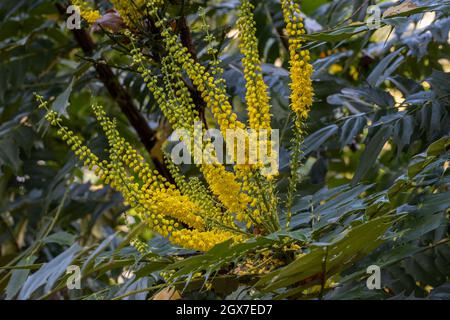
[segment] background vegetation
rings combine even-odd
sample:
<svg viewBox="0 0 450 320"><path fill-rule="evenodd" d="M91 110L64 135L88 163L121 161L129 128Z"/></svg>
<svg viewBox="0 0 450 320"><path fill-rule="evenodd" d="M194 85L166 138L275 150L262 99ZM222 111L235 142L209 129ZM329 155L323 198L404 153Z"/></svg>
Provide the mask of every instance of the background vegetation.
<svg viewBox="0 0 450 320"><path fill-rule="evenodd" d="M235 246L225 243L202 255L170 245L167 241L148 232L137 222L130 230L122 214L128 210L119 194L97 182L90 172L80 168L74 155L47 125L33 98L33 91L53 99L52 108L67 118L71 128L82 134L97 153L104 152L107 142L97 132L90 110L92 95L103 103L108 114L117 117L121 133L163 171L161 145L171 130L141 79L130 66L130 57L114 32L101 30L94 33L86 28L73 32L64 27L66 1L34 0L7 0L0 3L0 294L5 299L139 299L176 297L211 299L282 298L361 299L450 298L449 191L450 104L449 1L431 1L377 2L384 13L380 28L371 31L365 23L367 7L376 1L353 0L300 0L306 19L308 45L314 62L315 101L308 125L300 172L301 178L291 229ZM217 37L230 94L237 112L241 111L245 93L240 55L234 38L239 1L171 1L165 10L173 17L174 28L201 62L209 61L197 9L204 6L210 31ZM270 88L274 113L273 127L282 129L281 175L278 183L281 197L286 193L291 135L289 110L288 61L280 3L274 0L256 1L257 32L264 63L263 73ZM258 276L247 274L246 269L235 271L248 260L264 262L264 251L269 248L289 263ZM366 267L377 264L382 270L382 290L368 290L366 286ZM70 265L80 265L83 277L81 290L68 290L66 269ZM151 250L144 256L129 244L135 234L148 243ZM303 243L298 252L282 251L281 247L292 241ZM162 275L169 270L176 270L174 281L167 282ZM156 34L148 43L157 52L159 38ZM97 1L99 6L108 7L108 1Z"/></svg>

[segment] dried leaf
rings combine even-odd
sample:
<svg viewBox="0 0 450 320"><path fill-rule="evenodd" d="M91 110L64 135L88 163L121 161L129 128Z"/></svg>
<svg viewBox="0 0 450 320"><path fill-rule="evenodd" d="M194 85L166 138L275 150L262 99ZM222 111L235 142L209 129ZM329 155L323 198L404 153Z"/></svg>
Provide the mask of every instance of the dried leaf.
<svg viewBox="0 0 450 320"><path fill-rule="evenodd" d="M410 0L408 0L404 2L397 6L391 7L386 10L383 15L383 19L384 18L397 15L414 10L420 8Z"/></svg>
<svg viewBox="0 0 450 320"><path fill-rule="evenodd" d="M179 300L182 298L178 290L175 290L177 289L173 287L171 288L169 287L162 290L153 296L152 300Z"/></svg>
<svg viewBox="0 0 450 320"><path fill-rule="evenodd" d="M115 33L119 32L121 30L125 27L123 20L119 14L116 10L111 10L95 22L92 28L95 32L102 28L108 29Z"/></svg>

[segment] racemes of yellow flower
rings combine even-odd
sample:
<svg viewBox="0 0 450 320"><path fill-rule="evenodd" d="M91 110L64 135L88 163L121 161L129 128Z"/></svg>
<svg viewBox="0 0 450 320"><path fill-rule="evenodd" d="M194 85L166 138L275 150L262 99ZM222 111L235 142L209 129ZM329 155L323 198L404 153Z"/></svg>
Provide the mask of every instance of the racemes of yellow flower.
<svg viewBox="0 0 450 320"><path fill-rule="evenodd" d="M200 120L194 104L184 83L179 77L182 73L180 66L174 61L172 56L162 59L162 71L165 79L163 85L158 85L158 78L152 74L150 70L144 66L145 58L140 50L135 48L132 52L134 64L138 66L138 70L142 75L149 89L153 94L164 114L175 129L184 129L193 134L195 127L192 125ZM241 184L236 179L234 173L227 171L225 167L214 160L214 155L210 155L211 159L211 163L218 163L209 165L201 165L200 168L210 189L213 193L229 211L234 213L241 219L244 217L250 200L248 196L242 192ZM210 81L214 85L214 78ZM199 65L200 69L205 67ZM242 122L240 126L245 126ZM194 147L188 144L190 148ZM238 117L231 117L235 119ZM231 111L231 105L229 107Z"/></svg>
<svg viewBox="0 0 450 320"><path fill-rule="evenodd" d="M205 229L205 224L203 218L201 218L202 212L201 214L202 209L190 200L190 198L184 195L181 195L179 191L175 189L170 189L162 188L158 190L153 190L142 195L140 202L150 209L150 211L156 215L165 215L174 218L188 226L197 230L202 231Z"/></svg>
<svg viewBox="0 0 450 320"><path fill-rule="evenodd" d="M105 134L109 145L109 156L107 160L102 160L83 144L82 140L66 127L56 112L49 110L46 102L39 96L40 106L47 110L46 120L58 128L58 133L67 143L86 166L95 171L101 179L121 193L134 214L149 225L152 230L169 239L173 243L189 249L205 251L224 241L243 241L252 234L266 234L280 230L278 199L272 177L263 176L261 168L267 164L236 164L232 167L227 167L218 161L210 140L184 141L193 155L198 147L202 152L203 161L197 163L199 176L186 179L168 158L166 162L175 182L170 182L151 166L138 151L118 133L116 121L109 118L101 107L94 105L93 111ZM238 129L244 132L246 145L249 134L246 124L239 120L230 102L216 50L209 50L215 61L209 67L196 60L183 45L161 6L164 2L160 0L123 1L111 0L129 28L123 33L130 41L133 66L142 76L149 90L173 129L183 129L194 137L197 131L195 123L201 122L198 109L191 95L193 85L212 113L225 139L229 129ZM248 129L265 129L268 135L272 134L269 93L263 77L252 6L248 0L243 0L239 12L238 26L246 86L246 101L249 116ZM304 30L299 7L294 1L283 0L282 5L289 41L291 81L291 106L295 114L297 146L301 145L302 127L312 105L313 93L311 77L313 71L308 50L302 48ZM146 9L163 43L159 58L152 62L144 53L146 49L139 47L143 42L141 33L134 33L141 17L139 9ZM136 241L136 248L143 252L147 249L145 245ZM299 146L292 153L294 159L298 159ZM227 148L237 148L236 144L227 143ZM292 178L289 183L296 186L298 181ZM269 136L264 147L270 148ZM292 201L287 201L287 208L292 207ZM200 127L202 138L206 130ZM291 166L297 174L296 163ZM263 146L253 147L261 151Z"/></svg>
<svg viewBox="0 0 450 320"><path fill-rule="evenodd" d="M163 42L172 63L176 63L187 74L214 116L225 140L227 136L227 130L243 130L247 145L249 138L245 124L240 122L229 101L225 83L216 79L203 65L197 62L180 42L178 38L168 25L168 20L160 17L157 6L152 4L149 11L161 33ZM251 225L261 220L258 212L267 212L267 205L258 210L254 210L255 219L249 216L249 203L261 203L259 194L269 192L247 182L256 179L247 179L247 175L251 175L251 170L258 170L261 164L256 165L235 165L236 174L226 170L225 167L216 165L207 167L202 165L201 170L207 181L211 190L230 211L234 211L240 221L245 221ZM263 80L258 55L252 11L252 7L247 1L243 7L240 22L245 31L247 38L242 35L243 43L252 45L254 50L244 51L247 56L244 60L249 82L248 102L250 120L255 129L266 129L270 132L270 108L266 85ZM229 154L238 154L231 147L227 144ZM274 203L274 196L270 196L267 202ZM255 95L261 96L260 100L254 100ZM271 216L276 212L272 209ZM260 179L261 175L255 175Z"/></svg>
<svg viewBox="0 0 450 320"><path fill-rule="evenodd" d="M286 31L289 38L290 67L291 81L291 108L297 114L298 126L308 118L309 112L313 102L313 90L311 77L313 72L312 66L310 62L310 55L308 50L301 49L303 41L302 36L305 34L305 30L299 4L292 0L281 0L282 8L286 26Z"/></svg>
<svg viewBox="0 0 450 320"><path fill-rule="evenodd" d="M89 24L93 24L94 23L102 17L99 11L97 10L90 10L82 12L82 16Z"/></svg>
<svg viewBox="0 0 450 320"><path fill-rule="evenodd" d="M165 25L166 21L162 19L156 24L162 28L161 34L166 48L173 59L173 61L183 68L199 92L216 119L223 134L226 136L226 129L245 129L245 124L239 121L237 116L233 111L232 105L229 102L225 87L217 85L215 79L206 69L206 67L195 61L186 48L179 43L176 35L172 33L170 29Z"/></svg>
<svg viewBox="0 0 450 320"><path fill-rule="evenodd" d="M146 208L152 213L152 217L160 217L158 220L151 219L155 224L159 224L159 220L165 215L175 219L185 224L190 227L202 230L204 229L204 222L199 213L201 210L198 206L191 202L187 196L182 195L175 185L170 183L156 171L152 172L150 168L142 156L137 153L125 139L121 137L114 122L109 119L103 109L98 106L93 106L94 112L105 133L111 148L110 160L116 167L116 171L121 174L121 179L129 179L128 184L133 187L137 186L136 193L137 195L135 201ZM133 173L142 172L140 179L141 183L135 183ZM164 222L161 227L166 231L170 232L171 228ZM129 168L131 172L128 172L123 168Z"/></svg>
<svg viewBox="0 0 450 320"><path fill-rule="evenodd" d="M249 118L249 128L255 130L258 135L258 140L263 144L254 152L261 152L261 148L266 148L272 151L270 139L271 127L270 99L267 86L264 81L258 47L258 40L256 36L256 24L253 13L254 7L248 0L243 0L239 10L239 18L237 23L239 31L240 49L244 57L242 61L244 69L244 75L246 82L246 100ZM237 175L243 180L242 189L250 195L254 199L252 203L253 211L252 210L253 219L260 222L262 216L273 215L276 210L273 205L266 204L271 203L275 204L274 198L269 189L265 188L268 185L266 180L258 173L264 164L260 163L250 166L236 166ZM261 129L266 130L266 138L259 133ZM264 201L263 197L268 197L267 201Z"/></svg>
<svg viewBox="0 0 450 320"><path fill-rule="evenodd" d="M109 160L102 160L83 144L82 140L66 127L62 125L62 120L56 112L48 109L48 103L42 97L37 96L41 108L47 109L46 119L54 126L58 128L57 133L71 148L84 164L96 172L100 179L119 191L123 196L126 203L130 204L137 216L148 223L152 230L166 237L178 239L182 236L190 238L184 245L188 249L207 250L216 244L237 237L240 233L224 232L219 230L207 229L203 218L205 214L200 206L191 201L188 196L182 195L175 185L170 183L156 171L152 171L143 159L119 134L116 128L115 122L109 119L101 106L94 105L93 110L105 133L111 148ZM139 172L139 179L135 179L135 172ZM140 244L139 248L143 248Z"/></svg>

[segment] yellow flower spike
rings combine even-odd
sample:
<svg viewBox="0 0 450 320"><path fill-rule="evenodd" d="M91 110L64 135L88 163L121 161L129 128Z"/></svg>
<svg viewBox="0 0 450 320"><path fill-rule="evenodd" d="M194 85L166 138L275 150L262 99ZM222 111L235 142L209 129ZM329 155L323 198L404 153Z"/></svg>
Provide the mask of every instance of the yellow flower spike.
<svg viewBox="0 0 450 320"><path fill-rule="evenodd" d="M249 116L249 124L252 129L271 129L271 119L268 89L263 79L258 50L258 41L256 37L256 24L254 20L252 12L254 8L250 1L244 0L240 8L239 18L238 22L240 42L240 47L241 51L244 56L243 60L244 72L246 83L246 99Z"/></svg>
<svg viewBox="0 0 450 320"><path fill-rule="evenodd" d="M141 179L144 183L151 182L157 182L161 183L166 181L166 179L160 175L158 171L153 171L142 156L119 134L115 120L113 121L106 116L106 113L101 106L93 105L92 108L108 139L108 142L114 152L112 156L118 160L121 160L124 165L135 171L139 171L141 174ZM130 177L130 179L134 179L134 177Z"/></svg>
<svg viewBox="0 0 450 320"><path fill-rule="evenodd" d="M246 82L246 99L249 118L249 125L251 129L257 130L266 129L270 135L271 125L270 103L269 100L268 89L263 78L261 64L258 49L258 41L256 35L256 24L254 20L253 13L254 7L249 1L244 0L239 11L239 18L238 22L240 43L240 49L244 57L242 62L244 67L244 75ZM244 191L251 195L255 198L259 198L261 192L266 192L266 190L261 190L260 187L251 182L249 178L256 175L254 172L263 165L259 162L258 164L249 166L236 166L237 174L244 182L242 186ZM254 210L252 214L254 219L260 216L259 210ZM264 212L270 211L270 208L265 208ZM250 154L246 154L247 160ZM266 141L267 144L271 143Z"/></svg>
<svg viewBox="0 0 450 320"><path fill-rule="evenodd" d="M291 108L297 115L297 126L301 126L303 122L307 119L311 107L313 102L313 90L311 77L313 73L313 69L310 63L310 58L309 51L301 49L303 41L301 37L305 32L299 4L291 0L281 0L283 13L286 24L286 30L289 37L290 68L291 78Z"/></svg>

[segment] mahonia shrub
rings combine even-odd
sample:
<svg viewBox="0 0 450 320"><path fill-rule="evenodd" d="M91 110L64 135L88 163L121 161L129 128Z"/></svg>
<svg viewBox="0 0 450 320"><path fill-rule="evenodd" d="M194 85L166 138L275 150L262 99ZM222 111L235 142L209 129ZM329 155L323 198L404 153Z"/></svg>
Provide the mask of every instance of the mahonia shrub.
<svg viewBox="0 0 450 320"><path fill-rule="evenodd" d="M51 110L42 96L36 95L42 109L47 110L46 119L57 128L58 135L69 145L85 166L94 171L103 182L110 185L122 194L126 203L131 206L133 215L146 223L151 230L169 239L172 243L188 249L207 251L228 239L236 243L245 241L255 235L265 235L281 230L278 207L286 205L289 213L292 203L292 196L283 204L278 197L275 182L278 173L262 174L267 164L260 161L235 164L231 169L218 161L216 151L211 146L211 141L187 143L191 155L196 147L206 149L207 161L197 165L203 179L185 177L167 154L166 160L172 179L163 176L128 142L119 133L115 120L110 118L101 106L94 104L92 109L109 143L109 159L101 159L88 148L80 137L66 126L56 111ZM246 0L241 2L237 24L239 33L239 47L243 56L242 60L246 89L245 99L248 116L248 123L240 122L227 95L227 88L217 51L211 46L208 52L215 58L206 66L198 62L181 42L171 26L170 20L160 13L165 1L110 1L124 22L121 36L127 40L129 53L132 58L132 65L141 76L158 105L174 130L185 130L194 136L196 128L194 124L202 121L184 78L189 78L213 116L217 126L225 138L229 130L241 130L248 145L249 130L265 130L271 135L271 100L263 77L252 3ZM291 107L295 121L296 143L293 161L299 162L301 140L303 136L303 127L313 102L313 93L311 77L313 71L308 50L302 48L305 31L299 5L293 1L282 0L282 7L289 43L291 82ZM147 55L139 27L150 22L161 34L164 53L160 61L156 61ZM101 13L85 1L72 1L79 9L84 20L92 25L101 18ZM292 165L291 196L296 190L298 165ZM134 243L142 251L146 247L136 239ZM271 143L266 136L264 146L270 149ZM207 33L206 42L214 41L213 36ZM151 67L159 64L159 73ZM251 156L246 152L246 160Z"/></svg>

